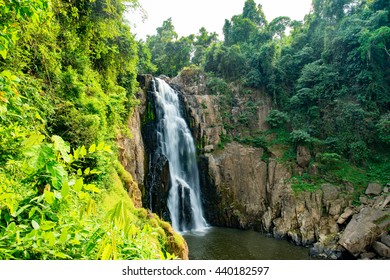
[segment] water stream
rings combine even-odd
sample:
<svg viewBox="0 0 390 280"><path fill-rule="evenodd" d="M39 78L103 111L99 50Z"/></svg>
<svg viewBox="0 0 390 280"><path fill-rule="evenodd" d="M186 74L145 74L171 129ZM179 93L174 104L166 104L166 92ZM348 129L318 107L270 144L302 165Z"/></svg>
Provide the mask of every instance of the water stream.
<svg viewBox="0 0 390 280"><path fill-rule="evenodd" d="M159 152L167 157L169 163L170 179L171 183L168 200L168 207L173 228L178 231L199 230L208 226L203 216L200 196L199 175L196 160L196 150L193 138L185 120L182 115L180 109L180 103L178 95L166 82L156 77L155 97L157 126L157 139Z"/></svg>

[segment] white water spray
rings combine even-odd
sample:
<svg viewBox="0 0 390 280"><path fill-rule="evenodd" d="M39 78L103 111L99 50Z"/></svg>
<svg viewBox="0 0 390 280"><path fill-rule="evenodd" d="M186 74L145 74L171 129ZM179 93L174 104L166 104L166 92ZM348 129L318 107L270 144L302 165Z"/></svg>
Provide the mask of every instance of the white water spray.
<svg viewBox="0 0 390 280"><path fill-rule="evenodd" d="M185 120L181 115L180 110L180 104L178 94L163 80L156 78L155 97L157 124L157 141L159 146L160 152L168 158L169 163L171 187L169 192L168 203L172 225L174 229L178 231L199 230L208 226L203 216L200 196L199 175L196 160L196 151L193 138Z"/></svg>

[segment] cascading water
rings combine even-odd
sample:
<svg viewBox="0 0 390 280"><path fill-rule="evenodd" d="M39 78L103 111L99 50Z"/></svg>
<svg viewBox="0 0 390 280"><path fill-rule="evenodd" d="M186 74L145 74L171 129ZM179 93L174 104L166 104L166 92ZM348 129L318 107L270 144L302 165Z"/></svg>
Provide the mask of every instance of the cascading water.
<svg viewBox="0 0 390 280"><path fill-rule="evenodd" d="M199 175L196 160L196 151L193 138L185 120L181 115L180 110L180 104L178 94L163 80L156 78L155 81L156 85L154 90L156 111L158 152L166 156L169 162L170 180L171 184L169 192L168 203L172 225L174 229L179 231L198 230L207 226L206 222L203 215L200 196Z"/></svg>

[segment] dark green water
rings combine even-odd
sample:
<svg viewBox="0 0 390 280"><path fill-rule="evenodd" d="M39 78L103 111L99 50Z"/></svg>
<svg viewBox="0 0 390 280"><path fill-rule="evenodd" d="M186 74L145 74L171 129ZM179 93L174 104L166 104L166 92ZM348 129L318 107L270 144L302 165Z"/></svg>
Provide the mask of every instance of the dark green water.
<svg viewBox="0 0 390 280"><path fill-rule="evenodd" d="M283 240L277 240L255 231L244 231L235 229L211 227L203 232L192 232L184 233L183 235L189 246L189 258L192 260L302 260L309 259L309 252L308 248L300 247Z"/></svg>

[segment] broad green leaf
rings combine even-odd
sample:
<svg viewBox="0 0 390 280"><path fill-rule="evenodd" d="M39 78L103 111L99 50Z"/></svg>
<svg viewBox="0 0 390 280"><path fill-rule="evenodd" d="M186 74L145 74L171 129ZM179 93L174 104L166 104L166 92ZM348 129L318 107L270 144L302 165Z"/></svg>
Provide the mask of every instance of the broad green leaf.
<svg viewBox="0 0 390 280"><path fill-rule="evenodd" d="M106 152L111 153L112 153L111 147L107 145L106 145L103 150Z"/></svg>
<svg viewBox="0 0 390 280"><path fill-rule="evenodd" d="M47 231L45 230L49 230L55 227L56 225L56 223L51 221L43 221L40 226L42 230Z"/></svg>
<svg viewBox="0 0 390 280"><path fill-rule="evenodd" d="M45 239L49 244L49 246L54 246L55 244L55 237L53 233L54 232L49 232L51 231L45 233Z"/></svg>
<svg viewBox="0 0 390 280"><path fill-rule="evenodd" d="M92 144L89 149L88 152L90 153L94 153L96 149L96 145L94 144Z"/></svg>
<svg viewBox="0 0 390 280"><path fill-rule="evenodd" d="M64 198L68 195L70 187L69 189L69 185L68 180L65 180L62 186L61 192L61 196Z"/></svg>
<svg viewBox="0 0 390 280"><path fill-rule="evenodd" d="M74 149L74 153L73 156L75 160L76 158L76 161L79 157L79 148L75 150Z"/></svg>
<svg viewBox="0 0 390 280"><path fill-rule="evenodd" d="M23 145L25 149L41 144L42 142L45 138L46 137L40 134L32 134L32 135L23 141L22 145Z"/></svg>
<svg viewBox="0 0 390 280"><path fill-rule="evenodd" d="M2 49L1 51L0 49L0 55L3 57L4 61L7 57L7 49Z"/></svg>
<svg viewBox="0 0 390 280"><path fill-rule="evenodd" d="M87 151L84 145L80 148L80 157L85 157L87 155Z"/></svg>
<svg viewBox="0 0 390 280"><path fill-rule="evenodd" d="M84 172L85 175L89 175L90 173L90 168L89 167L85 169Z"/></svg>
<svg viewBox="0 0 390 280"><path fill-rule="evenodd" d="M103 150L105 146L104 142L100 142L102 143L99 143L96 149L98 151L102 151Z"/></svg>
<svg viewBox="0 0 390 280"><path fill-rule="evenodd" d="M24 155L26 156L27 164L27 165L31 170L33 172L37 170L42 169L47 163L48 162L53 160L55 156L52 148L46 144L42 144L40 145L33 146L25 150Z"/></svg>
<svg viewBox="0 0 390 280"><path fill-rule="evenodd" d="M70 256L65 254L61 252L55 252L54 255L59 258L62 259L71 259L71 258Z"/></svg>
<svg viewBox="0 0 390 280"><path fill-rule="evenodd" d="M59 239L60 244L61 243L65 243L67 241L68 237L68 229L66 228L64 229L63 229Z"/></svg>
<svg viewBox="0 0 390 280"><path fill-rule="evenodd" d="M62 187L63 183L67 178L67 173L61 164L60 164L56 162L49 162L47 165L47 169L51 176L51 181L54 188L58 190Z"/></svg>
<svg viewBox="0 0 390 280"><path fill-rule="evenodd" d="M70 161L69 153L70 151L70 145L63 140L60 136L55 135L51 137L54 143L54 150L60 152L63 159L66 163L69 163Z"/></svg>
<svg viewBox="0 0 390 280"><path fill-rule="evenodd" d="M30 218L34 215L36 211L36 207L33 207L29 212L29 218Z"/></svg>
<svg viewBox="0 0 390 280"><path fill-rule="evenodd" d="M77 171L77 175L80 176L82 176L83 173L81 169L78 169Z"/></svg>
<svg viewBox="0 0 390 280"><path fill-rule="evenodd" d="M55 196L54 193L46 190L44 192L44 198L47 203L52 204L53 204L55 200Z"/></svg>
<svg viewBox="0 0 390 280"><path fill-rule="evenodd" d="M98 193L100 192L100 189L98 188L93 184L87 184L89 185L84 185L84 189L87 190Z"/></svg>
<svg viewBox="0 0 390 280"><path fill-rule="evenodd" d="M78 178L80 179L77 179L73 187L76 192L80 192L83 186L83 178Z"/></svg>
<svg viewBox="0 0 390 280"><path fill-rule="evenodd" d="M32 227L36 230L38 230L40 227L38 223L34 220L31 221Z"/></svg>

